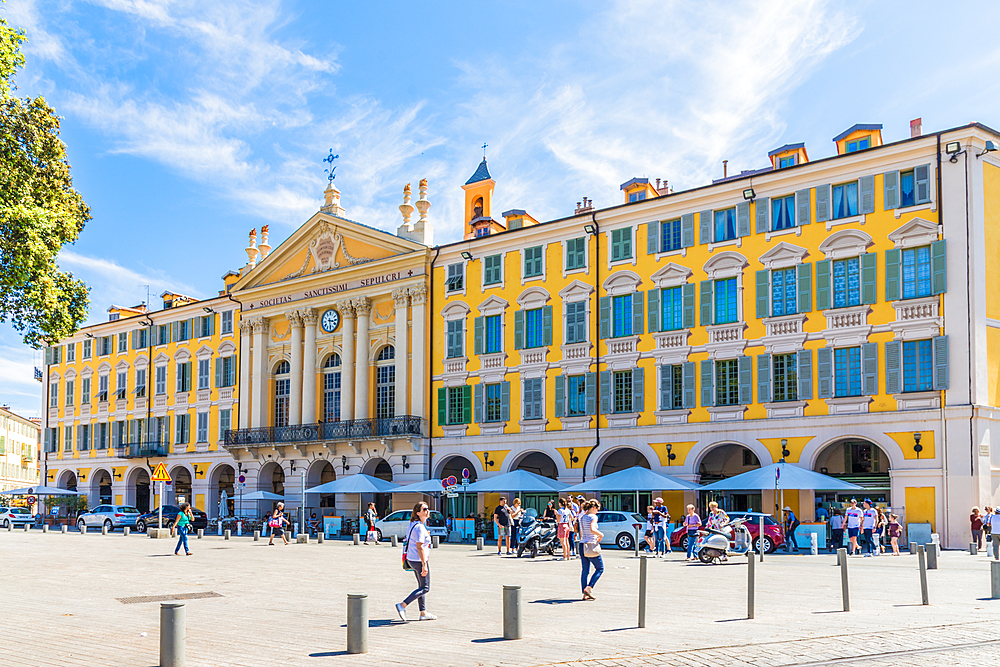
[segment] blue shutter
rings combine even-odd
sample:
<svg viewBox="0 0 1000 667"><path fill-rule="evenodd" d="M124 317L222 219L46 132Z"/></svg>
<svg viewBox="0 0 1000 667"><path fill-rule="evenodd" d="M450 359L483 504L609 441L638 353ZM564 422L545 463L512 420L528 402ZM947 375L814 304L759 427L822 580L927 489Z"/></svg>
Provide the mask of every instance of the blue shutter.
<svg viewBox="0 0 1000 667"><path fill-rule="evenodd" d="M463 393L463 415L462 424L470 424L472 421L472 388L469 384L462 387Z"/></svg>
<svg viewBox="0 0 1000 667"><path fill-rule="evenodd" d="M510 404L510 381L504 381L500 383L501 385L501 420L505 422L510 420L509 408Z"/></svg>
<svg viewBox="0 0 1000 667"><path fill-rule="evenodd" d="M612 411L613 396L611 394L611 371L602 371L600 374L600 402L602 414L610 414Z"/></svg>
<svg viewBox="0 0 1000 667"><path fill-rule="evenodd" d="M599 300L599 339L607 339L611 337L611 297L601 297Z"/></svg>
<svg viewBox="0 0 1000 667"><path fill-rule="evenodd" d="M714 384L714 361L710 359L701 361L701 402L703 407L707 407L714 406L715 389Z"/></svg>
<svg viewBox="0 0 1000 667"><path fill-rule="evenodd" d="M832 301L831 286L831 260L823 260L816 262L816 309L821 311L830 309Z"/></svg>
<svg viewBox="0 0 1000 667"><path fill-rule="evenodd" d="M873 396L878 394L878 347L877 343L865 343L861 345L862 359L863 390L865 395Z"/></svg>
<svg viewBox="0 0 1000 667"><path fill-rule="evenodd" d="M682 325L686 328L691 328L695 326L695 285L692 283L687 283L682 286Z"/></svg>
<svg viewBox="0 0 1000 667"><path fill-rule="evenodd" d="M516 351L524 348L524 310L517 310L514 314L514 345Z"/></svg>
<svg viewBox="0 0 1000 667"><path fill-rule="evenodd" d="M660 288L653 288L647 291L648 332L653 333L661 330L660 318L661 314Z"/></svg>
<svg viewBox="0 0 1000 667"><path fill-rule="evenodd" d="M864 214L874 213L875 207L875 196L874 175L864 176L859 179L859 213Z"/></svg>
<svg viewBox="0 0 1000 667"><path fill-rule="evenodd" d="M644 333L644 305L642 297L642 293L637 291L632 294L633 324L633 335L640 335Z"/></svg>
<svg viewBox="0 0 1000 667"><path fill-rule="evenodd" d="M901 363L901 341L893 341L885 342L886 394L896 394L902 392Z"/></svg>
<svg viewBox="0 0 1000 667"><path fill-rule="evenodd" d="M829 221L831 217L830 206L830 184L814 187L816 198L816 222L825 222Z"/></svg>
<svg viewBox="0 0 1000 667"><path fill-rule="evenodd" d="M812 311L812 275L811 264L804 263L797 266L796 274L797 306L798 313L807 313Z"/></svg>
<svg viewBox="0 0 1000 667"><path fill-rule="evenodd" d="M947 390L949 387L949 365L948 336L939 336L932 339L932 352L934 367L933 390Z"/></svg>
<svg viewBox="0 0 1000 667"><path fill-rule="evenodd" d="M552 344L553 334L553 313L552 306L543 306L542 310L543 326L543 345L547 346Z"/></svg>
<svg viewBox="0 0 1000 667"><path fill-rule="evenodd" d="M885 251L885 301L894 301L900 299L900 250L893 248Z"/></svg>
<svg viewBox="0 0 1000 667"><path fill-rule="evenodd" d="M474 386L474 421L477 423L484 423L484 385L480 382Z"/></svg>
<svg viewBox="0 0 1000 667"><path fill-rule="evenodd" d="M683 409L693 409L696 405L696 362L684 362L682 366L682 389L683 393L682 402Z"/></svg>
<svg viewBox="0 0 1000 667"><path fill-rule="evenodd" d="M761 354L757 356L758 398L758 402L763 403L767 403L772 401L771 383L771 365L770 367L771 356L767 354Z"/></svg>
<svg viewBox="0 0 1000 667"><path fill-rule="evenodd" d="M748 405L753 403L753 384L752 357L748 356L742 356L738 358L739 400L740 404Z"/></svg>
<svg viewBox="0 0 1000 667"><path fill-rule="evenodd" d="M709 244L712 240L712 222L713 212L709 210L700 212L699 217L699 244Z"/></svg>
<svg viewBox="0 0 1000 667"><path fill-rule="evenodd" d="M659 365L660 375L660 391L659 410L671 410L673 405L672 397L673 379L672 366L668 365Z"/></svg>
<svg viewBox="0 0 1000 667"><path fill-rule="evenodd" d="M796 224L799 226L811 224L811 212L810 189L805 189L796 192L795 196L796 204Z"/></svg>
<svg viewBox="0 0 1000 667"><path fill-rule="evenodd" d="M587 415L595 415L597 411L597 373L588 371L585 375L585 411Z"/></svg>
<svg viewBox="0 0 1000 667"><path fill-rule="evenodd" d="M861 304L874 304L877 300L877 257L876 253L865 253L860 256L861 290Z"/></svg>
<svg viewBox="0 0 1000 667"><path fill-rule="evenodd" d="M770 199L766 197L762 198L758 198L755 202L756 224L756 231L758 234L770 231Z"/></svg>
<svg viewBox="0 0 1000 667"><path fill-rule="evenodd" d="M947 289L947 273L946 242L944 239L931 243L931 262L932 284L932 294L936 295L945 293Z"/></svg>
<svg viewBox="0 0 1000 667"><path fill-rule="evenodd" d="M660 221L652 221L647 223L647 254L656 254L660 249L659 239L660 235Z"/></svg>
<svg viewBox="0 0 1000 667"><path fill-rule="evenodd" d="M167 342L179 341L179 329L180 321L170 323L170 336Z"/></svg>
<svg viewBox="0 0 1000 667"><path fill-rule="evenodd" d="M566 402L565 400L567 375L561 374L555 377L555 416L560 419L566 415Z"/></svg>
<svg viewBox="0 0 1000 667"><path fill-rule="evenodd" d="M832 398L833 394L833 367L832 358L833 350L829 347L822 347L817 350L817 358L818 392L818 398L823 399Z"/></svg>
<svg viewBox="0 0 1000 667"><path fill-rule="evenodd" d="M632 411L636 413L642 413L644 410L644 368L636 368L632 370Z"/></svg>
<svg viewBox="0 0 1000 667"><path fill-rule="evenodd" d="M915 194L915 204L922 204L931 202L930 191L930 165L921 165L914 168Z"/></svg>
<svg viewBox="0 0 1000 667"><path fill-rule="evenodd" d="M756 287L755 291L756 301L756 316L758 319L765 318L770 316L769 300L770 282L770 270L758 270L756 273Z"/></svg>
<svg viewBox="0 0 1000 667"><path fill-rule="evenodd" d="M899 175L899 171L891 171L883 174L884 210L889 211L899 207L899 188L898 190Z"/></svg>
<svg viewBox="0 0 1000 667"><path fill-rule="evenodd" d="M737 221L737 235L740 237L750 236L750 221L749 202L745 201L736 205Z"/></svg>
<svg viewBox="0 0 1000 667"><path fill-rule="evenodd" d="M222 358L217 358L215 361L215 382L217 387L223 387Z"/></svg>
<svg viewBox="0 0 1000 667"><path fill-rule="evenodd" d="M701 314L700 319L701 326L710 326L713 321L712 315L713 303L713 293L714 281L710 280L700 281L700 301L701 299L700 310Z"/></svg>
<svg viewBox="0 0 1000 667"><path fill-rule="evenodd" d="M686 214L681 216L681 247L692 247L694 244L695 235L694 230L694 214Z"/></svg>

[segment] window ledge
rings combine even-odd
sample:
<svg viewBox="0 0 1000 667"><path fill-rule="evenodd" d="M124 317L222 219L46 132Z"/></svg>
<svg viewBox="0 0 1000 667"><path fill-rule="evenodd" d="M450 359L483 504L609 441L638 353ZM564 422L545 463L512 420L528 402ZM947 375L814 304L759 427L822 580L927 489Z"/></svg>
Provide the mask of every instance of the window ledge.
<svg viewBox="0 0 1000 667"><path fill-rule="evenodd" d="M939 296L934 296L908 299L890 302L896 313L896 320L889 325L895 335L895 340L913 340L933 337L940 334L940 328L943 324L943 319L940 315L939 307L940 303Z"/></svg>
<svg viewBox="0 0 1000 667"><path fill-rule="evenodd" d="M480 427L480 435L503 435L506 426L506 422L484 422L479 425Z"/></svg>
<svg viewBox="0 0 1000 667"><path fill-rule="evenodd" d="M824 223L827 231L831 231L833 227L847 224L858 223L863 226L866 220L866 214L861 214L861 215L838 219L832 219Z"/></svg>
<svg viewBox="0 0 1000 667"><path fill-rule="evenodd" d="M546 363L549 350L549 346L538 346L540 347L523 348L518 351L520 355L522 367L532 365L542 365Z"/></svg>
<svg viewBox="0 0 1000 667"><path fill-rule="evenodd" d="M654 413L657 418L657 424L661 425L684 424L688 423L691 409L672 409L670 410L659 410Z"/></svg>
<svg viewBox="0 0 1000 667"><path fill-rule="evenodd" d="M458 437L465 436L469 425L463 424L459 425L443 425L442 430L444 437Z"/></svg>
<svg viewBox="0 0 1000 667"><path fill-rule="evenodd" d="M667 364L676 364L686 362L691 349L687 341L691 334L691 329L681 329L654 333L654 348L653 355L658 365Z"/></svg>
<svg viewBox="0 0 1000 667"><path fill-rule="evenodd" d="M743 336L746 325L744 321L739 322L707 326L706 330L709 336L709 342L705 347L711 359L726 359L741 355L747 346L747 342Z"/></svg>
<svg viewBox="0 0 1000 667"><path fill-rule="evenodd" d="M498 382L502 380L507 371L506 366L507 354L502 352L479 355L480 368L479 375L481 381L487 382ZM463 377L462 384L466 383Z"/></svg>
<svg viewBox="0 0 1000 667"><path fill-rule="evenodd" d="M590 415L573 415L560 418L563 430L584 430L589 429L592 418Z"/></svg>
<svg viewBox="0 0 1000 667"><path fill-rule="evenodd" d="M738 238L720 242L711 242L708 244L710 253L719 248L732 247L742 247L742 237L736 237Z"/></svg>
<svg viewBox="0 0 1000 667"><path fill-rule="evenodd" d="M540 281L544 281L545 277L544 273L536 276L522 276L521 284L523 285L530 282Z"/></svg>
<svg viewBox="0 0 1000 667"><path fill-rule="evenodd" d="M826 310L822 311L826 321L826 328L822 333L823 337L834 347L859 345L866 342L873 327L866 321L872 308L868 305L860 305Z"/></svg>
<svg viewBox="0 0 1000 667"><path fill-rule="evenodd" d="M637 421L640 414L636 412L630 413L613 413L605 415L609 428L622 427L632 427L637 426Z"/></svg>
<svg viewBox="0 0 1000 667"><path fill-rule="evenodd" d="M905 213L913 212L923 210L930 210L936 212L937 210L935 203L933 201L925 203L907 207L902 207L894 209L894 216L898 219Z"/></svg>
<svg viewBox="0 0 1000 667"><path fill-rule="evenodd" d="M655 253L655 262L665 258L674 257L687 257L687 247L683 247L675 250Z"/></svg>
<svg viewBox="0 0 1000 667"><path fill-rule="evenodd" d="M779 354L798 351L803 348L804 343L808 335L804 330L804 324L807 318L807 314L793 314L783 316L766 318L762 319L766 329L766 335L760 340L769 354Z"/></svg>
<svg viewBox="0 0 1000 667"><path fill-rule="evenodd" d="M629 265L636 266L636 259L634 254L632 257L625 258L617 260L609 261L608 266L609 269L620 266Z"/></svg>
<svg viewBox="0 0 1000 667"><path fill-rule="evenodd" d="M826 399L830 414L854 414L867 413L872 399L870 396L857 396L855 397L848 397L830 398Z"/></svg>
<svg viewBox="0 0 1000 667"><path fill-rule="evenodd" d="M611 338L605 340L606 348L606 353L603 359L606 363L608 370L627 370L635 367L638 361L640 354L638 347L640 336L635 335L619 338Z"/></svg>
<svg viewBox="0 0 1000 667"><path fill-rule="evenodd" d="M764 404L767 411L767 419L776 418L799 417L804 416L804 410L808 402L804 400L798 401L791 401L769 402Z"/></svg>
<svg viewBox="0 0 1000 667"><path fill-rule="evenodd" d="M544 419L535 419L531 420L521 420L518 422L521 433L528 433L545 432L548 420Z"/></svg>
<svg viewBox="0 0 1000 667"><path fill-rule="evenodd" d="M787 229L765 232L765 241L769 242L775 237L790 235L801 236L802 227L797 225Z"/></svg>
<svg viewBox="0 0 1000 667"><path fill-rule="evenodd" d="M897 410L903 410L932 409L937 409L941 407L941 392L937 391L923 391L921 392L911 392L892 394L897 402Z"/></svg>
<svg viewBox="0 0 1000 667"><path fill-rule="evenodd" d="M730 406L714 406L706 408L710 415L710 421L714 422L723 421L734 421L743 420L746 407L745 405L732 405Z"/></svg>

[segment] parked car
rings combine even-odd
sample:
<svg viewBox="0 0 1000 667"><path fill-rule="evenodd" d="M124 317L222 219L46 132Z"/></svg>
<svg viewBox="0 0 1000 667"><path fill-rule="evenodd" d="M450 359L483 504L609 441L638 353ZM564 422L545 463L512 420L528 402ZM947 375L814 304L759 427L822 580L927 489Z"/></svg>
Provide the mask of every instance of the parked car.
<svg viewBox="0 0 1000 667"><path fill-rule="evenodd" d="M604 534L601 544L612 544L623 550L630 550L635 548L635 528L640 527L640 540L643 539L645 519L638 514L614 511L600 511L597 513L598 529Z"/></svg>
<svg viewBox="0 0 1000 667"><path fill-rule="evenodd" d="M157 509L138 516L135 522L136 531L144 533L150 527L169 527L180 512L180 507L175 505L162 505L163 526L159 525L158 521L159 513ZM208 518L205 512L191 506L191 509L194 519L191 524L191 530L207 529L208 525Z"/></svg>
<svg viewBox="0 0 1000 667"><path fill-rule="evenodd" d="M34 517L27 508L17 507L0 507L0 527L5 529L12 525L15 526L34 523Z"/></svg>
<svg viewBox="0 0 1000 667"><path fill-rule="evenodd" d="M747 519L746 525L751 535L755 552L759 552L761 548L759 536L759 521L762 516L764 520L764 527L763 548L766 553L772 553L785 542L781 527L770 515L757 512L734 511L727 513L731 520L740 519ZM688 538L686 530L682 525L671 534L671 547L686 551Z"/></svg>
<svg viewBox="0 0 1000 667"><path fill-rule="evenodd" d="M77 520L77 525L81 532L91 527L106 526L110 532L119 527L134 527L140 513L134 507L121 505L105 505L101 504L92 510L81 513Z"/></svg>
<svg viewBox="0 0 1000 667"><path fill-rule="evenodd" d="M395 535L400 539L406 539L410 523L411 509L395 511L376 521L374 527L379 539ZM442 539L447 539L447 530L444 517L440 512L431 510L426 526L431 536L437 536Z"/></svg>

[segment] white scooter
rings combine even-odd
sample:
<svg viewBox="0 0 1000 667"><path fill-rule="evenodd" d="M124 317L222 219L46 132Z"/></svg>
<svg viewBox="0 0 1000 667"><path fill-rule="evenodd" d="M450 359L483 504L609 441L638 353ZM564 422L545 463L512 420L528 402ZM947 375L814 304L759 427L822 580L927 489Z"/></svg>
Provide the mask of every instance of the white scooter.
<svg viewBox="0 0 1000 667"><path fill-rule="evenodd" d="M694 548L698 558L703 564L712 564L726 560L729 556L742 555L750 555L752 551L751 546L752 542L750 533L744 524L746 520L736 519L719 530L711 529L702 529L697 532L699 536Z"/></svg>

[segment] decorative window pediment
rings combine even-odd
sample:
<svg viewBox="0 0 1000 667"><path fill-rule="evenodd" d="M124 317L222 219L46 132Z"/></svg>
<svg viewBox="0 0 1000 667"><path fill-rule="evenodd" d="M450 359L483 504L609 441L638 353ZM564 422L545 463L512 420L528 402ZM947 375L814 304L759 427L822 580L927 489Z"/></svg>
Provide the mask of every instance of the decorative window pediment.
<svg viewBox="0 0 1000 667"><path fill-rule="evenodd" d="M550 299L550 295L545 289L538 287L531 287L520 294L517 299L517 303L524 309L533 309L543 307Z"/></svg>
<svg viewBox="0 0 1000 667"><path fill-rule="evenodd" d="M445 321L463 319L467 317L471 309L469 307L466 303L460 301L456 301L449 304L444 308L442 310L442 316Z"/></svg>
<svg viewBox="0 0 1000 667"><path fill-rule="evenodd" d="M78 375L75 369L70 368L66 370L65 379L70 380L74 379ZM55 375L55 371L51 374Z"/></svg>
<svg viewBox="0 0 1000 667"><path fill-rule="evenodd" d="M143 357L137 357L135 361L135 367L138 369L147 367L149 363L147 357L141 356Z"/></svg>
<svg viewBox="0 0 1000 667"><path fill-rule="evenodd" d="M182 348L177 350L175 354L175 360L180 363L184 363L188 361L191 356L190 351L184 348Z"/></svg>
<svg viewBox="0 0 1000 667"><path fill-rule="evenodd" d="M831 235L820 244L819 249L823 252L827 259L837 259L856 256L864 253L872 243L872 237L862 231L854 229L844 229Z"/></svg>
<svg viewBox="0 0 1000 667"><path fill-rule="evenodd" d="M123 359L118 362L115 366L115 369L120 372L123 371L127 371L130 367L129 363Z"/></svg>
<svg viewBox="0 0 1000 667"><path fill-rule="evenodd" d="M87 366L82 369L81 374L80 372L81 377L88 378L92 376L94 371L91 367Z"/></svg>
<svg viewBox="0 0 1000 667"><path fill-rule="evenodd" d="M213 351L210 347L203 345L196 351L195 356L200 359L212 357Z"/></svg>
<svg viewBox="0 0 1000 667"><path fill-rule="evenodd" d="M112 367L107 361L100 363L97 370L99 374L103 375L109 373Z"/></svg>
<svg viewBox="0 0 1000 667"><path fill-rule="evenodd" d="M616 271L604 281L603 286L606 293L610 296L617 296L631 293L637 290L642 281L638 274L630 270Z"/></svg>
<svg viewBox="0 0 1000 667"><path fill-rule="evenodd" d="M164 353L160 352L153 360L153 364L156 366L165 365L170 361L170 357Z"/></svg>
<svg viewBox="0 0 1000 667"><path fill-rule="evenodd" d="M759 261L768 269L789 268L797 265L803 262L808 253L807 249L785 242L781 242L759 257Z"/></svg>
<svg viewBox="0 0 1000 667"><path fill-rule="evenodd" d="M575 302L585 300L593 293L594 289L593 287L579 280L573 280L570 284L558 292L558 296L565 302Z"/></svg>
<svg viewBox="0 0 1000 667"><path fill-rule="evenodd" d="M727 251L718 254L710 259L704 266L704 270L710 279L719 279L737 276L742 274L743 270L748 264L747 260L742 254L732 251Z"/></svg>
<svg viewBox="0 0 1000 667"><path fill-rule="evenodd" d="M654 284L661 288L668 288L686 284L693 273L689 268L671 262L651 275Z"/></svg>
<svg viewBox="0 0 1000 667"><path fill-rule="evenodd" d="M236 353L237 349L236 345L232 341L228 340L219 345L218 352L220 356L228 356Z"/></svg>
<svg viewBox="0 0 1000 667"><path fill-rule="evenodd" d="M896 248L906 248L927 245L938 240L939 234L939 224L921 218L915 217L892 232L888 234L888 238L894 242Z"/></svg>
<svg viewBox="0 0 1000 667"><path fill-rule="evenodd" d="M509 302L495 295L492 295L481 303L478 308L481 315L487 316L501 314L509 306Z"/></svg>
<svg viewBox="0 0 1000 667"><path fill-rule="evenodd" d="M52 370L49 374L49 380L50 384L56 384L62 378L58 371Z"/></svg>

